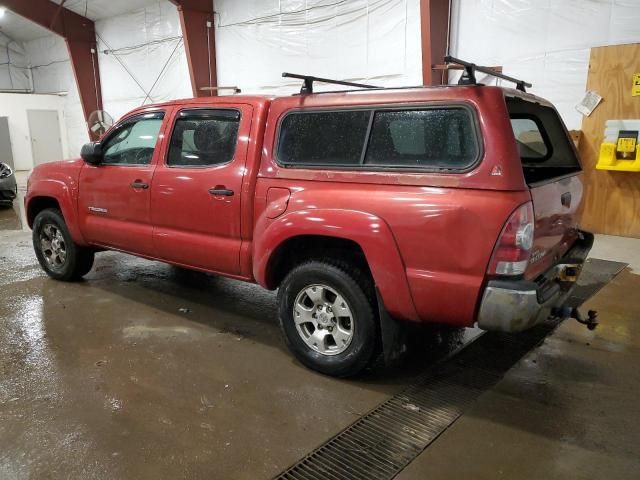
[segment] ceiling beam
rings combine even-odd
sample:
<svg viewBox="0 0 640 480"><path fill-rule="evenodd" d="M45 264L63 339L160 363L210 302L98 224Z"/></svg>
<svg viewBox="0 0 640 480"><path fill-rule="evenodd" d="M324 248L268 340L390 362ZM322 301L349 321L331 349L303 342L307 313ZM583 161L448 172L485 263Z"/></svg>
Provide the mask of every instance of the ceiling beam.
<svg viewBox="0 0 640 480"><path fill-rule="evenodd" d="M90 131L88 124L89 115L94 111L102 109L101 85L98 65L96 35L94 22L87 18L69 10L63 6L64 0L60 4L47 0L2 0L2 5L14 13L34 22L65 39L81 102L89 136L93 140L97 139L97 134Z"/></svg>
<svg viewBox="0 0 640 480"><path fill-rule="evenodd" d="M198 97L216 95L217 79L214 20L214 7L213 0L169 0L178 7L182 31L188 63L193 96Z"/></svg>
<svg viewBox="0 0 640 480"><path fill-rule="evenodd" d="M439 75L433 75L433 65L444 64L444 57L447 53L449 40L450 22L449 16L451 5L451 0L420 0L421 36L422 64L422 73L423 85L435 85L447 83L446 72Z"/></svg>

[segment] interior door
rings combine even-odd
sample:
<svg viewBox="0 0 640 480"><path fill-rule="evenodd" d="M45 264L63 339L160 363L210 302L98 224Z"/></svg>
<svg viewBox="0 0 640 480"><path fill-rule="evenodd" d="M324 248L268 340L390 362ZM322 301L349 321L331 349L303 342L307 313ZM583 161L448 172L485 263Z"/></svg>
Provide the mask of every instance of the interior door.
<svg viewBox="0 0 640 480"><path fill-rule="evenodd" d="M151 194L154 245L159 257L169 261L207 270L234 275L240 272L239 260L241 240L240 221L241 193L252 114L251 105L230 105L217 108L186 109L176 112L173 129L164 162L159 163L155 173Z"/></svg>
<svg viewBox="0 0 640 480"><path fill-rule="evenodd" d="M34 165L38 165L46 162L62 160L63 158L61 135L58 113L56 110L27 110L27 114L32 148L32 152Z"/></svg>
<svg viewBox="0 0 640 480"><path fill-rule="evenodd" d="M108 136L102 143L103 161L97 166L86 164L81 171L79 199L79 219L81 231L88 242L94 244L150 256L154 255L152 240L152 226L150 220L150 193L154 170L163 144L163 121L165 113L161 111L154 111L129 117L122 121Z"/></svg>

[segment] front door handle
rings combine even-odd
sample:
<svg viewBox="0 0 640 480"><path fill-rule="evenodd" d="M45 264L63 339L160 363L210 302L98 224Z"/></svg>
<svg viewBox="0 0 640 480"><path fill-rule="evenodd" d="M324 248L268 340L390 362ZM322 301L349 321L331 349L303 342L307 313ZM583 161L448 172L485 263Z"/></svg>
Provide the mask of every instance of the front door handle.
<svg viewBox="0 0 640 480"><path fill-rule="evenodd" d="M235 191L221 187L215 187L208 190L211 195L224 196L233 196Z"/></svg>
<svg viewBox="0 0 640 480"><path fill-rule="evenodd" d="M148 184L138 180L130 184L130 187L136 189L138 188L143 189L148 189L149 187L149 185Z"/></svg>
<svg viewBox="0 0 640 480"><path fill-rule="evenodd" d="M561 195L561 204L566 207L569 208L571 204L572 197L570 192L567 192Z"/></svg>

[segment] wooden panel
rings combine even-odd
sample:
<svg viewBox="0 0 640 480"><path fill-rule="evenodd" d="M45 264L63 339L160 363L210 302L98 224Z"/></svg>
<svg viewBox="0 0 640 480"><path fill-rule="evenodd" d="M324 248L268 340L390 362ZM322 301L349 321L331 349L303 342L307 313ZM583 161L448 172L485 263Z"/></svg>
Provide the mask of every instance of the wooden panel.
<svg viewBox="0 0 640 480"><path fill-rule="evenodd" d="M640 238L640 173L595 170L600 145L603 140L606 119L640 119L640 97L631 97L632 75L640 72L640 44L621 45L593 48L591 52L587 85L587 90L594 90L603 97L603 101L590 116L583 119L582 128L583 134L579 148L585 173L586 197L581 225L587 230L599 233Z"/></svg>

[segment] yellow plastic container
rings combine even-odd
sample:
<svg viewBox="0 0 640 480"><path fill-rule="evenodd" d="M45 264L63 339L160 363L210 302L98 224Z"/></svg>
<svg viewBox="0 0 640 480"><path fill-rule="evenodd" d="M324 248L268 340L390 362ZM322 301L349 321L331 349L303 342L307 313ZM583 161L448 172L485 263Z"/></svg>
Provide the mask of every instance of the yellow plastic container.
<svg viewBox="0 0 640 480"><path fill-rule="evenodd" d="M617 143L605 142L601 144L599 157L596 165L596 169L603 170L628 171L631 172L640 172L640 145L636 146L635 160L616 159L616 151Z"/></svg>
<svg viewBox="0 0 640 480"><path fill-rule="evenodd" d="M604 138L600 148L599 157L595 169L636 172L640 172L640 143L638 143L638 132L640 132L640 119L614 119L606 121L605 125Z"/></svg>

